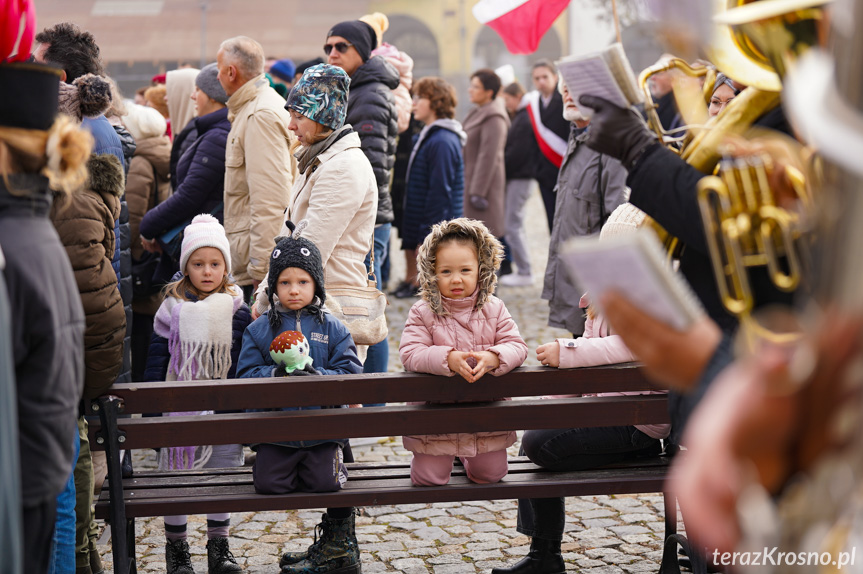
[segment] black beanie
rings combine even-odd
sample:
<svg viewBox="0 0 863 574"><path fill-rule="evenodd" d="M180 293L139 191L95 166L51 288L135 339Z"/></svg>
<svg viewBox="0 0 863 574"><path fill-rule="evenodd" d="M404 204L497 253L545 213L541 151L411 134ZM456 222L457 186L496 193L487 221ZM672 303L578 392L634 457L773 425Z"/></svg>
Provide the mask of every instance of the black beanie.
<svg viewBox="0 0 863 574"><path fill-rule="evenodd" d="M337 24L328 32L327 37L335 36L339 36L344 38L354 46L365 63L370 57L371 51L377 47L377 34L371 26L359 20L343 21Z"/></svg>
<svg viewBox="0 0 863 574"><path fill-rule="evenodd" d="M320 300L312 302L309 306L312 313L322 320L321 312L325 299L324 277L322 265L322 258L319 250L313 242L301 236L302 232L308 224L305 220L296 225L289 220L285 222L291 233L288 237L281 236L276 238L276 246L273 250L270 259L268 281L268 298L270 305L270 322L274 329L278 327L281 321L274 307L274 301L279 276L284 269L292 267L301 269L309 273L315 283L315 296Z"/></svg>

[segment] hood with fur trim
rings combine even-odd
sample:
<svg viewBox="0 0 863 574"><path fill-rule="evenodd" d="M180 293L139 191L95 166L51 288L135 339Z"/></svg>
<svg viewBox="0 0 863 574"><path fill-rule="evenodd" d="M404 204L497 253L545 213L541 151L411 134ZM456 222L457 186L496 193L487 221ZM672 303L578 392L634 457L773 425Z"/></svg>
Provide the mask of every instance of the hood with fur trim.
<svg viewBox="0 0 863 574"><path fill-rule="evenodd" d="M453 240L465 241L474 245L478 253L479 269L477 286L476 309L481 309L495 291L497 280L496 272L499 268L503 258L504 251L501 243L481 221L465 218L457 218L434 225L418 250L417 258L418 278L421 298L426 301L433 312L437 315L444 315L448 313L444 307L437 283L435 270L436 254L439 246L446 241Z"/></svg>
<svg viewBox="0 0 863 574"><path fill-rule="evenodd" d="M125 190L124 172L119 160L112 154L101 154L97 155L92 155L88 161L89 178L87 184L88 188L100 194L121 197Z"/></svg>

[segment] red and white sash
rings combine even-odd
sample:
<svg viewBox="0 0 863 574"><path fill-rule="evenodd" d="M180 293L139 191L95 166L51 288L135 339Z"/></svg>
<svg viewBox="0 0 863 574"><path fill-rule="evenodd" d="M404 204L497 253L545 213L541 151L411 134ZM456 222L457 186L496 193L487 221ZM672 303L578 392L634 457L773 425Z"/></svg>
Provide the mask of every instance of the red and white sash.
<svg viewBox="0 0 863 574"><path fill-rule="evenodd" d="M537 91L532 91L524 96L527 101L527 106L528 113L539 148L545 157L558 168L560 167L567 149L567 141L563 139L542 123L540 112L540 93Z"/></svg>

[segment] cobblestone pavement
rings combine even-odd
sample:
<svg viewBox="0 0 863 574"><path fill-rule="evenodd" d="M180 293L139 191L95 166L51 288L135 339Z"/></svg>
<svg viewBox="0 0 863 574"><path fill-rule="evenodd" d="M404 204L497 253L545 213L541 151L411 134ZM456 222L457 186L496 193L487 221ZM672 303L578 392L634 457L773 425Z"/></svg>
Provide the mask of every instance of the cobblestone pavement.
<svg viewBox="0 0 863 574"><path fill-rule="evenodd" d="M361 548L364 573L399 572L406 574L487 574L494 567L510 564L528 552L530 539L516 531L516 504L515 500L364 507L357 519L357 533ZM568 571L598 574L657 572L661 559L664 522L662 494L579 497L567 499L567 521L562 548ZM282 512L236 513L231 516L231 550L248 572L277 573L280 553L305 549L312 541L314 527L324 509ZM527 227L536 282L532 287L500 288L497 294L505 301L531 351L526 364L538 365L533 348L567 333L547 326L548 304L539 298L549 238L542 206L537 190L528 204ZM163 518L138 520L136 532L138 564L140 572L165 572ZM404 450L399 437L382 437L378 443L352 447L357 461L387 461L407 459L411 454ZM416 299L391 299L387 314L390 319L390 372L403 370L396 351L407 312ZM206 572L206 516L189 516L189 537L194 567L198 573ZM390 289L403 276L404 262L402 251L394 252ZM152 451L135 451L135 468L153 468L156 460ZM103 535L100 547L107 569L111 566L110 546ZM510 455L517 455L518 442L510 448Z"/></svg>

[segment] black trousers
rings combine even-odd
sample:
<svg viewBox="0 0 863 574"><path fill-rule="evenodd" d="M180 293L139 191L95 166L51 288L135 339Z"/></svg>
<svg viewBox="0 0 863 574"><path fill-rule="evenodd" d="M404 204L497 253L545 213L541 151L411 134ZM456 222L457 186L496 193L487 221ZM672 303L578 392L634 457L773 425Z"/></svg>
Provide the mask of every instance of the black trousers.
<svg viewBox="0 0 863 574"><path fill-rule="evenodd" d="M573 471L590 469L642 456L657 455L661 452L661 443L632 426L534 430L528 430L523 434L521 454L528 456L531 461L544 468L560 471ZM517 530L525 535L546 540L561 540L565 526L565 498L560 498L518 499Z"/></svg>
<svg viewBox="0 0 863 574"><path fill-rule="evenodd" d="M47 574L50 562L52 542L56 520L56 497L35 506L24 506L22 511L24 556L24 571L28 574Z"/></svg>

